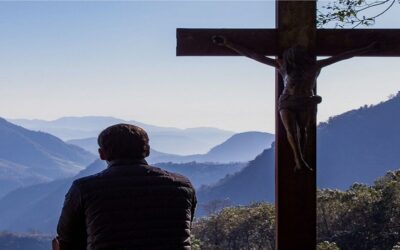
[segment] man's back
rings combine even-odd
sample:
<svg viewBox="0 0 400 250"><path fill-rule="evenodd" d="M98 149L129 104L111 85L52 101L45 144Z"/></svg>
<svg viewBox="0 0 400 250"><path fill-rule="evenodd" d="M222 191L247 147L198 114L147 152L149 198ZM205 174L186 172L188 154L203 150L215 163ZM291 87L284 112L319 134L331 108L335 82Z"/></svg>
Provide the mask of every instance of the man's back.
<svg viewBox="0 0 400 250"><path fill-rule="evenodd" d="M62 245L69 245L69 242L74 242L73 249L81 248L96 249L190 249L190 226L196 204L195 192L189 180L180 175L169 173L160 169L149 166L144 160L139 161L112 161L107 169L98 174L76 180L67 195L62 214L58 227L58 232ZM87 229L81 232L82 227ZM75 242L80 242L79 247Z"/></svg>

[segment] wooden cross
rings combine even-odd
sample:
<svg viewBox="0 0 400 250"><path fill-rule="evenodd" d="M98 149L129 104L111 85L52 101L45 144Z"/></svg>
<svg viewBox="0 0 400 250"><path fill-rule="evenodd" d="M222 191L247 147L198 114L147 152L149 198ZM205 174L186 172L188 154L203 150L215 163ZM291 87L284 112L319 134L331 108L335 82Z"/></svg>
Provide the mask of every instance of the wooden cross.
<svg viewBox="0 0 400 250"><path fill-rule="evenodd" d="M276 0L276 29L177 29L177 56L233 56L238 54L229 49L213 44L211 37L218 35L224 36L238 44L268 56L276 56L281 57L284 50L298 44L303 45L316 56L329 56L365 46L376 40L381 46L379 50L364 54L364 56L400 56L400 29L343 29L339 30L327 29L316 29L316 0L304 1L286 1ZM285 132L277 111L276 114L275 175L276 196L275 200L277 217L276 249L283 250L310 250L316 247L316 125L314 124L311 139L311 152L306 157L307 162L315 169L313 173L307 172L295 174L293 170L294 163L291 149L286 139ZM283 87L281 76L276 72L276 104Z"/></svg>

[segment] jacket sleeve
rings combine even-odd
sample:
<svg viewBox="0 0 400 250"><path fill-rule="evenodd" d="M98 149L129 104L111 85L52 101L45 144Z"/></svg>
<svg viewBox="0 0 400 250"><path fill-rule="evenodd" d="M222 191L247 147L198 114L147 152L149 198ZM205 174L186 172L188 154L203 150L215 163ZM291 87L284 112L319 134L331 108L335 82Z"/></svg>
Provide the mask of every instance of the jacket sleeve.
<svg viewBox="0 0 400 250"><path fill-rule="evenodd" d="M193 192L192 202L191 213L191 221L192 223L195 215L195 212L197 204L197 201L196 192L194 188L192 188Z"/></svg>
<svg viewBox="0 0 400 250"><path fill-rule="evenodd" d="M83 211L81 194L79 189L75 182L74 182L66 195L60 218L58 224L57 228L58 238L60 245L60 250L77 250L86 249L86 233L84 211Z"/></svg>

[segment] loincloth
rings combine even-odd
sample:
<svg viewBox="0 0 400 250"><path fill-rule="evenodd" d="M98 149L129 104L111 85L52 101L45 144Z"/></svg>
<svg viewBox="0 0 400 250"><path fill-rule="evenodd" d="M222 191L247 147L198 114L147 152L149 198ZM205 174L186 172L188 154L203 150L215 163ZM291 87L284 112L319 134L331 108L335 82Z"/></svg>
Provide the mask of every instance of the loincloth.
<svg viewBox="0 0 400 250"><path fill-rule="evenodd" d="M312 96L307 96L309 97L290 95L286 94L282 94L279 98L278 103L278 110L286 109L290 110L294 112L299 112L307 110L314 109L316 110L317 106L322 100L321 96L316 95Z"/></svg>

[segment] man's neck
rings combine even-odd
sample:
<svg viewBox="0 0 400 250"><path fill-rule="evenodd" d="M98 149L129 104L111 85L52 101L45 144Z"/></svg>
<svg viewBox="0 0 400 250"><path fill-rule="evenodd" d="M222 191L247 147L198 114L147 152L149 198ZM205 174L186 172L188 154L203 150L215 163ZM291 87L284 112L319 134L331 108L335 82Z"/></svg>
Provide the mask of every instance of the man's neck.
<svg viewBox="0 0 400 250"><path fill-rule="evenodd" d="M118 165L148 165L145 159L114 159L116 160L108 161L107 160L108 166L109 167L110 167Z"/></svg>

